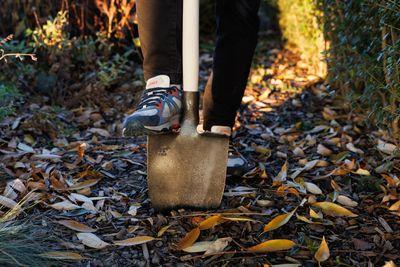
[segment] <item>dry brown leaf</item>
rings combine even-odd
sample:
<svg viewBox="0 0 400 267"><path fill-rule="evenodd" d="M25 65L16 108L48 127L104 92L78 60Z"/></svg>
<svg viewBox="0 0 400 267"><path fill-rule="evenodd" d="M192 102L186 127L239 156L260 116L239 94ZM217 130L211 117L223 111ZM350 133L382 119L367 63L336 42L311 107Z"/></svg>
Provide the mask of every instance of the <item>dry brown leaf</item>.
<svg viewBox="0 0 400 267"><path fill-rule="evenodd" d="M114 244L120 246L132 246L146 243L154 240L155 239L154 237L146 236L139 236L135 237L124 240L113 241Z"/></svg>
<svg viewBox="0 0 400 267"><path fill-rule="evenodd" d="M258 253L262 253L271 252L277 251L288 250L292 248L296 245L293 241L285 239L278 239L274 240L270 240L249 248L246 250Z"/></svg>
<svg viewBox="0 0 400 267"><path fill-rule="evenodd" d="M360 149L355 147L353 143L348 143L347 142L346 147L349 151L362 155L365 153Z"/></svg>
<svg viewBox="0 0 400 267"><path fill-rule="evenodd" d="M343 195L339 195L337 198L337 202L343 205L351 207L355 207L359 204L357 202L353 200L348 197Z"/></svg>
<svg viewBox="0 0 400 267"><path fill-rule="evenodd" d="M106 242L105 242L95 235L96 234L90 233L78 233L77 236L80 241L85 245L92 248L101 249L106 247L110 244Z"/></svg>
<svg viewBox="0 0 400 267"><path fill-rule="evenodd" d="M200 230L206 230L211 228L215 226L221 222L222 221L221 216L222 215L215 215L208 218L201 222L198 226Z"/></svg>
<svg viewBox="0 0 400 267"><path fill-rule="evenodd" d="M196 241L200 234L200 229L201 228L197 227L196 228L192 230L183 238L180 241L177 245L177 249L180 250L182 250L193 245L195 241Z"/></svg>
<svg viewBox="0 0 400 267"><path fill-rule="evenodd" d="M46 252L39 255L46 258L47 258L59 260L73 260L80 261L86 259L79 254L74 252L53 251L55 252Z"/></svg>
<svg viewBox="0 0 400 267"><path fill-rule="evenodd" d="M81 207L67 200L63 200L65 201L60 202L50 205L50 207L51 207L58 210L72 210L80 208Z"/></svg>
<svg viewBox="0 0 400 267"><path fill-rule="evenodd" d="M81 189L90 187L98 183L101 179L90 179L83 182L79 183L78 183L69 187L68 190L79 190Z"/></svg>
<svg viewBox="0 0 400 267"><path fill-rule="evenodd" d="M95 232L96 230L82 223L72 220L59 220L58 223L68 228L79 232L88 233Z"/></svg>
<svg viewBox="0 0 400 267"><path fill-rule="evenodd" d="M337 216L356 217L358 216L345 208L340 206L340 205L330 202L316 202L310 205L319 208L325 213L329 215Z"/></svg>
<svg viewBox="0 0 400 267"><path fill-rule="evenodd" d="M332 154L333 153L332 150L328 149L328 148L321 144L318 144L317 149L317 153L323 156L328 156Z"/></svg>
<svg viewBox="0 0 400 267"><path fill-rule="evenodd" d="M322 241L317 251L314 256L317 261L320 262L326 261L330 256L330 253L328 245L325 240L325 237L323 237Z"/></svg>
<svg viewBox="0 0 400 267"><path fill-rule="evenodd" d="M282 226L288 222L293 215L296 210L295 208L292 212L285 214L279 215L272 219L268 224L264 226L264 232L267 232L278 228Z"/></svg>

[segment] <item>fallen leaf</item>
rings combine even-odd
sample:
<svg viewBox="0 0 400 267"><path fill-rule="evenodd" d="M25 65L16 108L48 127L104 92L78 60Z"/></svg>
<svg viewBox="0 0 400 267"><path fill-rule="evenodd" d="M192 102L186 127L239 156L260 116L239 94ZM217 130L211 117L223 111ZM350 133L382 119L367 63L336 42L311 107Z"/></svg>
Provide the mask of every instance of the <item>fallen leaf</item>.
<svg viewBox="0 0 400 267"><path fill-rule="evenodd" d="M268 224L264 226L264 232L267 232L278 228L287 223L293 215L296 210L295 208L292 212L285 214L279 215L272 219Z"/></svg>
<svg viewBox="0 0 400 267"><path fill-rule="evenodd" d="M390 206L389 210L392 211L400 211L400 200L398 200L398 201L394 203L394 204Z"/></svg>
<svg viewBox="0 0 400 267"><path fill-rule="evenodd" d="M132 246L146 243L154 240L155 239L154 237L146 236L139 236L135 237L124 240L113 241L114 244L120 246Z"/></svg>
<svg viewBox="0 0 400 267"><path fill-rule="evenodd" d="M51 207L58 210L72 210L80 208L81 207L67 200L63 200L65 201L60 202L50 205L50 207Z"/></svg>
<svg viewBox="0 0 400 267"><path fill-rule="evenodd" d="M333 153L332 150L328 149L328 148L321 144L318 144L317 149L317 153L323 156L328 156L332 154Z"/></svg>
<svg viewBox="0 0 400 267"><path fill-rule="evenodd" d="M304 185L307 191L313 194L321 194L323 193L321 189L315 184L310 182L304 182Z"/></svg>
<svg viewBox="0 0 400 267"><path fill-rule="evenodd" d="M80 261L86 259L79 254L74 252L73 252L53 251L55 252L47 252L40 254L40 256L52 259L61 260L73 260Z"/></svg>
<svg viewBox="0 0 400 267"><path fill-rule="evenodd" d="M186 248L182 249L184 251L189 253L193 253L206 252L209 247L213 242L214 241L200 241L202 242L197 242L190 246Z"/></svg>
<svg viewBox="0 0 400 267"><path fill-rule="evenodd" d="M316 202L312 204L311 205L321 209L323 212L329 215L338 216L356 217L358 216L345 208L340 206L340 205L330 202Z"/></svg>
<svg viewBox="0 0 400 267"><path fill-rule="evenodd" d="M85 188L90 187L96 184L101 180L99 179L91 179L84 181L85 182L78 183L69 187L68 190L79 190Z"/></svg>
<svg viewBox="0 0 400 267"><path fill-rule="evenodd" d="M277 181L282 182L286 180L287 176L288 165L288 161L286 161L282 167L280 171L276 177L275 176L274 181Z"/></svg>
<svg viewBox="0 0 400 267"><path fill-rule="evenodd" d="M11 199L4 196L1 196L0 194L0 206L4 206L11 209L18 208L20 208L18 204L18 203Z"/></svg>
<svg viewBox="0 0 400 267"><path fill-rule="evenodd" d="M387 143L381 140L378 140L378 144L377 146L378 150L382 151L383 153L388 154L390 155L394 153L394 152L397 148L397 146L390 143Z"/></svg>
<svg viewBox="0 0 400 267"><path fill-rule="evenodd" d="M61 220L56 223L58 223L68 228L79 232L88 233L95 232L96 230L82 223L72 220Z"/></svg>
<svg viewBox="0 0 400 267"><path fill-rule="evenodd" d="M277 251L288 250L292 248L297 244L293 242L293 241L285 239L277 239L273 240L270 240L249 248L246 250L258 253L262 253L271 252Z"/></svg>
<svg viewBox="0 0 400 267"><path fill-rule="evenodd" d="M211 228L215 226L221 222L222 220L220 215L215 215L208 218L201 222L198 226L200 230L206 230Z"/></svg>
<svg viewBox="0 0 400 267"><path fill-rule="evenodd" d="M25 152L32 153L34 153L34 149L30 146L23 143L19 143L17 147L19 149Z"/></svg>
<svg viewBox="0 0 400 267"><path fill-rule="evenodd" d="M323 237L322 241L317 251L314 256L317 261L320 262L326 261L330 256L330 253L328 245L325 240L325 237Z"/></svg>
<svg viewBox="0 0 400 267"><path fill-rule="evenodd" d="M359 168L359 170L358 168L356 172L354 172L352 173L358 174L364 176L371 176L371 173L367 170Z"/></svg>
<svg viewBox="0 0 400 267"><path fill-rule="evenodd" d="M105 242L95 235L96 234L90 233L78 233L77 236L80 241L85 245L92 248L101 249L106 247L110 244L106 242Z"/></svg>
<svg viewBox="0 0 400 267"><path fill-rule="evenodd" d="M207 250L206 249L205 255L209 254L214 253L222 252L229 244L232 240L232 238L231 237L228 237L224 238L220 238L210 244L210 245Z"/></svg>
<svg viewBox="0 0 400 267"><path fill-rule="evenodd" d="M158 231L157 236L157 237L161 237L171 226L172 225L168 225L163 227Z"/></svg>
<svg viewBox="0 0 400 267"><path fill-rule="evenodd" d="M348 197L343 195L339 195L337 198L338 203L339 203L346 206L353 207L355 207L359 204L357 202L353 200Z"/></svg>
<svg viewBox="0 0 400 267"><path fill-rule="evenodd" d="M362 155L365 153L360 149L355 147L353 143L348 143L347 142L346 147L349 151Z"/></svg>
<svg viewBox="0 0 400 267"><path fill-rule="evenodd" d="M177 244L177 248L178 250L182 250L193 245L195 241L196 241L200 234L200 229L201 228L197 227L188 233L187 233L185 237L181 239L179 243Z"/></svg>

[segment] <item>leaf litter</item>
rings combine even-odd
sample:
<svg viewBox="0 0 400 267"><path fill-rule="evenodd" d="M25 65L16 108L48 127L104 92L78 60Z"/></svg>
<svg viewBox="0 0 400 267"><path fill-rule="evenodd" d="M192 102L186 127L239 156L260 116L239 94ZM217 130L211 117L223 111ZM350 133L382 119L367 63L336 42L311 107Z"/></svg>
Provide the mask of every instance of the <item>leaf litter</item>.
<svg viewBox="0 0 400 267"><path fill-rule="evenodd" d="M181 263L197 266L201 264L274 265L288 262L294 266L326 261L333 264L336 259L348 265L382 265L386 262L398 262L400 258L399 247L400 193L398 143L382 130L368 128L356 111L343 109L341 102L332 98L328 86L318 77L311 75L299 55L289 50L265 49L271 51L257 55L258 67L252 69L250 81L235 128L233 144L247 159L255 163L255 168L241 177L228 177L222 205L216 210L202 212L186 209L157 213L151 207L146 188L146 139L142 137L124 139L119 137L123 115L133 107L126 104L56 111L63 119L62 131L47 133L39 116L19 114L17 119L3 122L0 132L0 178L0 202L0 216L16 209L39 215L40 222L63 241L54 244L54 251L48 252L49 257L78 261L100 266L119 265L164 265ZM42 102L29 105L21 112L51 115L51 107ZM207 60L201 64L201 79L204 84L212 66ZM109 94L116 102L124 100L117 94ZM274 48L277 44L269 43L266 48ZM18 212L15 217L25 214Z"/></svg>

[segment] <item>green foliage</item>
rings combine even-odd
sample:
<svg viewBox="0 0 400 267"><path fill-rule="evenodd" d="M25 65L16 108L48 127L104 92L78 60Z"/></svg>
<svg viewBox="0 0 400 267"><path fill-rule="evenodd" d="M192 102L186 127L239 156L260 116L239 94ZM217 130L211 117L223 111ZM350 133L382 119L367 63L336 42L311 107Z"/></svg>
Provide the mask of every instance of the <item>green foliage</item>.
<svg viewBox="0 0 400 267"><path fill-rule="evenodd" d="M280 11L280 22L284 36L290 44L296 45L311 64L320 70L321 52L326 55L328 66L328 77L332 87L337 90L349 101L360 110L367 111L369 120L384 128L391 129L393 135L400 137L399 123L400 113L400 27L400 5L398 1L390 0L377 1L373 0L353 1L321 0L277 0Z"/></svg>
<svg viewBox="0 0 400 267"><path fill-rule="evenodd" d="M299 49L305 62L309 63L314 69L315 73L321 76L325 76L326 72L326 66L323 60L324 57L323 52L325 48L325 44L323 31L323 27L318 23L318 19L321 15L320 9L318 10L315 0L277 0L277 4L280 12L279 19L283 36L286 40L289 46L294 46Z"/></svg>
<svg viewBox="0 0 400 267"><path fill-rule="evenodd" d="M329 77L332 83L355 104L359 103L364 107L368 107L370 119L381 126L391 128L394 135L399 135L400 99L400 74L399 70L400 60L400 28L400 5L398 1L390 0L377 1L373 0L351 1L319 0L320 7L324 15L322 19L324 23L325 38L330 42L329 57Z"/></svg>
<svg viewBox="0 0 400 267"><path fill-rule="evenodd" d="M21 95L20 94L15 87L2 84L0 84L0 121L2 121L5 117L9 116L13 113L15 112L15 104L18 99L20 99Z"/></svg>

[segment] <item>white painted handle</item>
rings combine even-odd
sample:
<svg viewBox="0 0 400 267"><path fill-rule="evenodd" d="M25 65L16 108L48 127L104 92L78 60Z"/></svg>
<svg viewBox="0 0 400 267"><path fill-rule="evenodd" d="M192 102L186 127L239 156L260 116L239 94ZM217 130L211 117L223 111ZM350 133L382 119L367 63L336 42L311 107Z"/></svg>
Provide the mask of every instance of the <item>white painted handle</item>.
<svg viewBox="0 0 400 267"><path fill-rule="evenodd" d="M194 92L198 92L198 84L199 62L199 0L183 0L183 50L182 54L183 60L183 87L184 91Z"/></svg>

